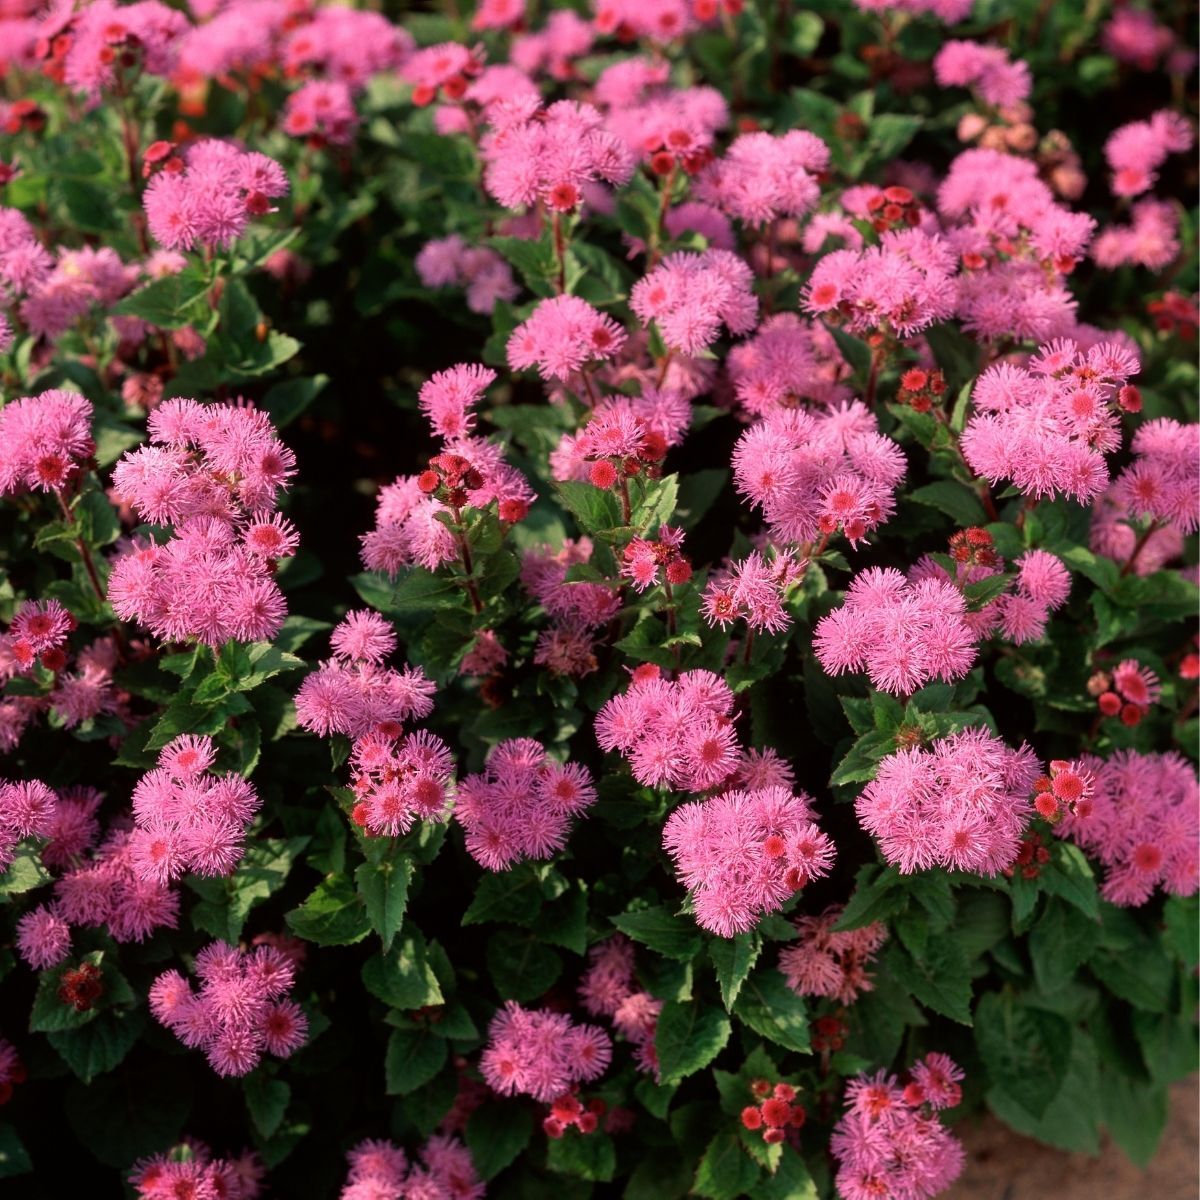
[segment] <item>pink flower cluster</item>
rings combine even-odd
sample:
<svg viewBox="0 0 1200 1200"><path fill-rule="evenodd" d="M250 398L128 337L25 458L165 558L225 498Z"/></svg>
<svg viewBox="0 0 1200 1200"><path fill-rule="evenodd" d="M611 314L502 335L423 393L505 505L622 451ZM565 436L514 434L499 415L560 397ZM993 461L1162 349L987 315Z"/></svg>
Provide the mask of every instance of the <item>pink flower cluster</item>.
<svg viewBox="0 0 1200 1200"><path fill-rule="evenodd" d="M668 590L673 586L681 586L690 580L692 573L691 563L682 552L684 533L683 529L665 525L660 526L656 538L635 537L623 548L620 574L629 580L633 588L639 593L662 583Z"/></svg>
<svg viewBox="0 0 1200 1200"><path fill-rule="evenodd" d="M6 869L13 861L17 845L26 838L48 836L52 828L56 804L55 793L41 781L11 782L0 780L0 870Z"/></svg>
<svg viewBox="0 0 1200 1200"><path fill-rule="evenodd" d="M1129 224L1110 224L1099 233L1092 248L1092 256L1100 267L1111 270L1123 265L1142 266L1154 272L1162 271L1172 263L1179 254L1179 210L1170 202L1146 198L1132 205Z"/></svg>
<svg viewBox="0 0 1200 1200"><path fill-rule="evenodd" d="M852 334L881 332L905 339L954 314L956 254L949 242L918 229L885 232L878 245L862 250L836 250L822 257L812 271L804 291L805 310L844 325Z"/></svg>
<svg viewBox="0 0 1200 1200"><path fill-rule="evenodd" d="M626 331L610 317L603 314L579 297L566 295L541 301L528 319L514 329L507 342L507 358L512 369L518 371L536 367L543 378L565 383L588 365L609 359L618 353L625 341Z"/></svg>
<svg viewBox="0 0 1200 1200"><path fill-rule="evenodd" d="M696 180L695 196L747 225L762 225L783 217L799 218L816 207L819 196L817 179L829 167L830 151L821 139L806 130L791 130L779 136L758 132L743 134L734 140L724 155L708 167Z"/></svg>
<svg viewBox="0 0 1200 1200"><path fill-rule="evenodd" d="M135 828L131 849L135 868L142 879L168 884L190 871L206 876L230 875L242 855L244 838L261 802L254 785L234 772L216 776L210 770L217 754L211 737L183 734L167 744L159 753L157 767L144 774L135 787L132 798Z"/></svg>
<svg viewBox="0 0 1200 1200"><path fill-rule="evenodd" d="M588 188L604 183L620 186L630 181L635 163L626 145L604 127L603 114L591 105L564 100L543 109L537 101L517 99L492 105L487 112L490 126L479 146L484 163L484 187L505 208L522 208L540 201L557 214L574 212L584 200Z"/></svg>
<svg viewBox="0 0 1200 1200"><path fill-rule="evenodd" d="M181 158L172 158L151 178L142 198L148 228L157 242L167 249L190 250L197 246L213 249L228 249L244 234L251 220L275 211L271 202L287 195L289 184L283 168L274 159L257 152L245 152L228 143L209 138L192 144Z"/></svg>
<svg viewBox="0 0 1200 1200"><path fill-rule="evenodd" d="M730 791L701 802L688 802L673 811L664 828L662 843L674 862L679 879L692 894L697 924L725 938L752 929L761 915L779 910L792 895L811 881L828 874L834 858L834 843L814 824L812 800L806 793L795 794L783 785L750 790Z"/></svg>
<svg viewBox="0 0 1200 1200"><path fill-rule="evenodd" d="M834 928L842 912L841 907L833 907L817 916L804 916L794 922L800 939L781 950L779 957L779 968L791 989L800 995L831 999L842 1005L852 1004L862 993L873 989L874 981L868 969L888 936L886 925L878 921L853 930L838 931Z"/></svg>
<svg viewBox="0 0 1200 1200"><path fill-rule="evenodd" d="M465 287L467 306L473 313L490 314L499 300L510 302L516 298L520 289L515 282L509 264L491 247L471 247L457 233L427 242L416 256L414 265L423 286L433 289Z"/></svg>
<svg viewBox="0 0 1200 1200"><path fill-rule="evenodd" d="M1171 74L1186 75L1195 67L1196 52L1179 46L1176 33L1158 20L1150 10L1122 6L1115 9L1102 31L1101 40L1105 51L1121 62L1131 64L1144 71L1153 70L1160 60L1164 60L1165 69Z"/></svg>
<svg viewBox="0 0 1200 1200"><path fill-rule="evenodd" d="M1169 110L1160 110L1144 121L1131 122L1118 128L1105 142L1104 155L1112 173L1111 186L1114 194L1121 197L1135 196L1150 189L1156 181L1158 169L1170 154L1188 152L1194 143L1194 134L1186 118Z"/></svg>
<svg viewBox="0 0 1200 1200"><path fill-rule="evenodd" d="M348 146L353 142L359 123L351 89L343 82L313 80L289 95L284 108L282 127L291 136L305 139L312 146Z"/></svg>
<svg viewBox="0 0 1200 1200"><path fill-rule="evenodd" d="M791 618L783 603L787 590L803 578L806 564L797 562L788 552L777 552L771 558L756 550L739 562L733 562L711 573L702 598L701 612L708 625L718 625L723 629L738 620L744 620L752 631L773 633L781 632L791 624Z"/></svg>
<svg viewBox="0 0 1200 1200"><path fill-rule="evenodd" d="M189 1049L202 1049L218 1076L243 1076L252 1071L266 1053L285 1059L306 1043L308 1020L299 1005L285 997L294 984L295 962L273 946L262 943L249 952L216 940L196 954L195 971L201 985L197 992L182 974L172 969L158 976L149 992L149 1011Z"/></svg>
<svg viewBox="0 0 1200 1200"><path fill-rule="evenodd" d="M1056 831L1079 845L1106 867L1102 895L1114 904L1130 907L1146 904L1157 888L1181 896L1194 895L1200 886L1200 789L1193 766L1177 753L1147 754L1132 750L1119 750L1106 760L1086 755L1081 764L1094 775L1094 792L1065 814Z"/></svg>
<svg viewBox="0 0 1200 1200"><path fill-rule="evenodd" d="M476 1171L469 1150L456 1138L440 1133L429 1138L418 1153L420 1162L410 1162L400 1147L389 1141L368 1140L358 1144L347 1155L349 1170L345 1184L339 1194L340 1200L482 1200L486 1190Z"/></svg>
<svg viewBox="0 0 1200 1200"><path fill-rule="evenodd" d="M620 611L621 603L617 591L604 583L583 581L567 583L567 576L572 566L589 563L594 548L587 537L575 540L566 537L556 551L547 546L527 549L522 556L521 582L552 620L551 628L540 633L535 653L535 661L546 666L555 674L578 676L595 670L593 631L607 624Z"/></svg>
<svg viewBox="0 0 1200 1200"><path fill-rule="evenodd" d="M832 676L847 671L866 671L874 687L898 695L908 695L934 679L951 682L966 675L976 658L975 634L969 623L965 602L959 589L944 579L928 578L912 583L894 568L871 568L856 575L847 590L843 606L822 618L815 627L814 650L823 668Z"/></svg>
<svg viewBox="0 0 1200 1200"><path fill-rule="evenodd" d="M102 796L92 789L68 789L58 795L56 810L47 835L52 839L42 852L43 865L62 872L54 885L54 901L31 910L18 924L18 949L23 959L38 970L61 962L70 951L70 927L103 928L118 943L142 942L157 928L176 928L179 910L179 893L157 879L145 879L134 860L133 832L126 817L114 822L99 845L91 849L100 834L96 815Z"/></svg>
<svg viewBox="0 0 1200 1200"><path fill-rule="evenodd" d="M750 338L730 348L726 361L726 367L740 405L750 416L765 417L780 407L794 408L797 400L811 400L828 406L850 399L849 389L837 381L847 368L830 334L818 325L804 321L796 313L778 313L767 318Z"/></svg>
<svg viewBox="0 0 1200 1200"><path fill-rule="evenodd" d="M911 1082L903 1087L895 1077L882 1071L872 1076L861 1075L848 1083L845 1096L847 1109L832 1133L831 1150L838 1163L836 1186L841 1200L881 1200L900 1196L908 1200L927 1200L948 1188L960 1174L966 1158L961 1143L942 1125L936 1113L960 1104L963 1072L947 1055L933 1052L911 1066Z"/></svg>
<svg viewBox="0 0 1200 1200"><path fill-rule="evenodd" d="M487 1084L502 1096L524 1094L546 1104L581 1084L594 1080L604 1073L610 1063L612 1046L608 1035L597 1026L573 1022L567 1014L546 1010L528 1010L510 1000L491 1020L488 1031L488 1043L480 1059L480 1070Z"/></svg>
<svg viewBox="0 0 1200 1200"><path fill-rule="evenodd" d="M453 816L465 829L467 850L486 870L501 871L524 859L545 859L562 849L568 837L571 818L581 815L595 802L596 794L590 774L578 764L554 762L540 743L530 737L502 741L490 751L484 771L460 779Z"/></svg>
<svg viewBox="0 0 1200 1200"><path fill-rule="evenodd" d="M993 483L1008 477L1022 493L1039 499L1062 493L1084 503L1096 498L1108 484L1108 471L1104 456L1122 444L1118 410L1135 410L1141 405L1136 390L1126 384L1141 367L1134 352L1115 342L1100 342L1085 351L1070 339L1059 339L1041 347L1026 367L1001 362L989 368L976 380L972 395L974 411L962 435L962 452L972 469Z"/></svg>
<svg viewBox="0 0 1200 1200"><path fill-rule="evenodd" d="M1169 418L1160 418L1143 424L1134 435L1131 446L1135 459L1116 479L1112 497L1133 517L1147 518L1158 524L1169 526L1183 535L1191 535L1200 524L1200 424L1183 425Z"/></svg>
<svg viewBox="0 0 1200 1200"><path fill-rule="evenodd" d="M150 444L124 455L113 471L113 488L148 523L174 526L166 544L140 541L113 562L108 589L110 602L121 619L140 622L165 641L194 639L214 647L228 640L267 641L279 631L287 606L273 575L276 560L293 554L299 539L293 526L276 511L278 490L286 487L295 470L295 456L277 437L269 417L247 404L205 404L178 398L161 404L149 417Z"/></svg>
<svg viewBox="0 0 1200 1200"><path fill-rule="evenodd" d="M722 324L733 334L749 333L757 323L758 303L752 289L753 276L749 266L738 256L730 251L711 249L699 253L681 252L671 255L635 285L630 296L630 305L643 324L655 323L668 347L693 356L707 349L718 338Z"/></svg>
<svg viewBox="0 0 1200 1200"><path fill-rule="evenodd" d="M468 435L474 424L473 409L495 377L494 371L476 364L460 364L432 376L420 389L419 402L435 436L444 439L444 449L430 459L430 468L416 476L401 476L378 493L375 528L361 537L363 564L370 570L382 571L394 578L404 566L417 564L431 570L460 557L461 549L444 518L459 519L463 508L484 509L495 503L500 521L511 523L522 520L536 496L521 473L504 461L501 445Z"/></svg>
<svg viewBox="0 0 1200 1200"><path fill-rule="evenodd" d="M48 692L8 695L0 690L0 751L9 751L18 744L26 728L40 711L49 709L65 728L73 728L107 711L125 717L125 696L113 690L113 672L118 660L117 644L113 638L99 638L79 652L72 671L65 634L39 634L36 630L48 612L57 612L57 601L24 602L8 632L0 637L0 685L7 679L32 672L36 665L55 674Z"/></svg>
<svg viewBox="0 0 1200 1200"><path fill-rule="evenodd" d="M72 392L53 390L11 401L0 410L0 496L29 490L60 491L79 468L95 451L91 433L92 407L87 398Z"/></svg>
<svg viewBox="0 0 1200 1200"><path fill-rule="evenodd" d="M1028 65L1021 60L1011 61L1002 47L952 39L944 44L933 60L934 75L941 87L957 86L974 88L986 103L998 107L1014 106L1029 98L1032 88L1032 79Z"/></svg>
<svg viewBox="0 0 1200 1200"><path fill-rule="evenodd" d="M209 1200L256 1200L262 1193L263 1168L255 1155L249 1151L233 1159L215 1157L205 1144L190 1140L178 1149L139 1161L131 1171L130 1181L138 1200Z"/></svg>
<svg viewBox="0 0 1200 1200"><path fill-rule="evenodd" d="M1089 546L1095 552L1109 557L1139 576L1151 575L1184 553L1183 535L1171 524L1139 529L1140 514L1129 510L1114 485L1097 499L1093 507Z"/></svg>
<svg viewBox="0 0 1200 1200"><path fill-rule="evenodd" d="M741 494L762 511L772 537L780 542L813 543L820 534L830 535L840 529L854 545L894 513L894 492L905 472L906 463L901 447L878 431L876 418L858 401L813 412L795 408L779 408L751 426L739 439L732 456L734 482Z"/></svg>
<svg viewBox="0 0 1200 1200"><path fill-rule="evenodd" d="M664 678L657 667L643 666L636 671L626 692L611 697L596 715L595 729L598 742L605 751L617 750L626 757L638 782L650 787L665 787L680 791L706 791L727 782L738 768L742 755L732 723L734 696L726 681L706 670L684 671L675 681Z"/></svg>
<svg viewBox="0 0 1200 1200"><path fill-rule="evenodd" d="M588 966L579 983L578 993L581 1004L590 1015L606 1017L633 1048L635 1061L641 1071L658 1077L658 1063L655 1038L662 1001L637 987L635 981L635 951L631 941L618 934L590 948Z"/></svg>
<svg viewBox="0 0 1200 1200"><path fill-rule="evenodd" d="M349 611L331 635L333 654L302 682L295 699L299 726L324 737L338 732L354 739L351 756L354 821L379 837L406 833L417 819L436 821L445 816L454 762L446 743L426 731L403 732L405 722L424 719L433 711L434 685L420 669L406 665L401 671L383 664L396 648L396 634L383 616L368 610Z"/></svg>
<svg viewBox="0 0 1200 1200"><path fill-rule="evenodd" d="M875 777L856 800L856 814L862 827L878 840L884 859L905 874L937 867L991 877L1011 866L1018 853L1022 835L1033 813L1030 797L1041 768L1028 745L1014 750L984 728L972 728L937 739L929 749L903 748L887 756L878 765Z"/></svg>

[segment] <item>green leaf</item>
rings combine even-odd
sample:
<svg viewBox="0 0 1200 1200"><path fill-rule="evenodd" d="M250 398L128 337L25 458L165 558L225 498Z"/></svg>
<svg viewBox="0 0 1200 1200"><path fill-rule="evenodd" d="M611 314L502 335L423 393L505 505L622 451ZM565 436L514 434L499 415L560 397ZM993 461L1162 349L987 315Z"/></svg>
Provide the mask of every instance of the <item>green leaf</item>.
<svg viewBox="0 0 1200 1200"><path fill-rule="evenodd" d="M50 880L51 876L41 862L40 853L29 845L21 845L17 849L13 860L4 873L0 875L0 897L19 895L37 888Z"/></svg>
<svg viewBox="0 0 1200 1200"><path fill-rule="evenodd" d="M547 1151L547 1168L552 1171L570 1175L589 1181L605 1183L612 1180L616 1170L616 1154L612 1139L608 1134L598 1131L585 1135L569 1128L561 1138L549 1140Z"/></svg>
<svg viewBox="0 0 1200 1200"><path fill-rule="evenodd" d="M242 1086L248 1112L256 1130L264 1140L270 1140L280 1128L291 1096L289 1085L284 1081L272 1078L265 1070L260 1068L244 1078Z"/></svg>
<svg viewBox="0 0 1200 1200"><path fill-rule="evenodd" d="M470 1114L465 1133L465 1138L475 1169L484 1181L488 1181L513 1162L529 1143L533 1130L533 1119L528 1110L511 1102L486 1102Z"/></svg>
<svg viewBox="0 0 1200 1200"><path fill-rule="evenodd" d="M539 295L550 295L553 291L552 281L555 277L558 269L552 242L548 234L536 240L500 236L488 238L486 243L500 253L520 274L530 289Z"/></svg>
<svg viewBox="0 0 1200 1200"><path fill-rule="evenodd" d="M47 1034L48 1041L81 1081L87 1084L100 1075L110 1072L120 1065L140 1037L146 1025L145 1013L131 1009L103 1011L92 1021L80 1028L55 1030Z"/></svg>
<svg viewBox="0 0 1200 1200"><path fill-rule="evenodd" d="M1170 896L1164 905L1163 914L1167 946L1184 964L1189 970L1193 970L1200 959L1200 903L1195 895L1188 897Z"/></svg>
<svg viewBox="0 0 1200 1200"><path fill-rule="evenodd" d="M394 858L375 863L364 863L355 870L355 881L372 927L379 936L385 952L389 950L403 923L411 877L411 864L407 858Z"/></svg>
<svg viewBox="0 0 1200 1200"><path fill-rule="evenodd" d="M1069 1022L1057 1014L1025 1005L1010 992L989 992L980 998L975 1011L975 1042L992 1087L1003 1092L1034 1118L1040 1118L1059 1091L1068 1070L1072 1032Z"/></svg>
<svg viewBox="0 0 1200 1200"><path fill-rule="evenodd" d="M805 1053L810 1049L806 1008L804 1000L790 989L779 971L769 967L757 970L745 982L733 1007L733 1014L738 1020L763 1037L787 1049Z"/></svg>
<svg viewBox="0 0 1200 1200"><path fill-rule="evenodd" d="M287 913L285 919L291 930L301 938L319 945L350 945L362 940L371 932L371 923L361 898L344 876L335 875L320 882L303 904Z"/></svg>
<svg viewBox="0 0 1200 1200"><path fill-rule="evenodd" d="M971 1025L971 985L969 965L960 945L951 938L935 937L930 940L922 957L918 959L895 943L889 945L886 959L888 968L922 1005L963 1024Z"/></svg>
<svg viewBox="0 0 1200 1200"><path fill-rule="evenodd" d="M755 1200L818 1200L818 1190L803 1160L799 1154L785 1150L777 1170L758 1187L754 1194Z"/></svg>
<svg viewBox="0 0 1200 1200"><path fill-rule="evenodd" d="M581 956L587 949L587 929L588 907L586 885L579 879L573 881L564 895L544 907L537 924L538 934L542 940L565 948Z"/></svg>
<svg viewBox="0 0 1200 1200"><path fill-rule="evenodd" d="M424 1028L393 1030L389 1038L385 1059L386 1095L405 1095L425 1084L439 1072L447 1058L447 1041Z"/></svg>
<svg viewBox="0 0 1200 1200"><path fill-rule="evenodd" d="M329 384L329 376L318 374L285 381L269 388L263 398L262 407L270 416L275 427L281 429L287 426L303 413Z"/></svg>
<svg viewBox="0 0 1200 1200"><path fill-rule="evenodd" d="M964 485L953 481L939 481L914 489L907 497L917 503L933 507L951 517L958 527L963 528L985 525L988 519L976 493Z"/></svg>
<svg viewBox="0 0 1200 1200"><path fill-rule="evenodd" d="M1117 1071L1104 1069L1101 1075L1101 1102L1103 1120L1113 1138L1135 1164L1143 1168L1149 1164L1157 1150L1168 1118L1168 1091L1164 1086L1132 1079Z"/></svg>
<svg viewBox="0 0 1200 1200"><path fill-rule="evenodd" d="M696 1002L685 1003L669 1002L663 1006L657 1024L655 1042L660 1068L660 1078L663 1083L675 1083L708 1065L725 1046L730 1036L731 1026L728 1017L717 1008Z"/></svg>
<svg viewBox="0 0 1200 1200"><path fill-rule="evenodd" d="M1089 957L1099 940L1100 926L1098 920L1090 919L1073 906L1059 899L1053 899L1046 906L1029 937L1029 946L1035 977L1042 992L1052 993L1070 983L1075 972Z"/></svg>
<svg viewBox="0 0 1200 1200"><path fill-rule="evenodd" d="M406 569L394 583L378 573L362 573L351 578L350 583L366 603L384 615L399 616L417 616L435 613L444 608L452 597L463 600L463 591L448 577L437 575L419 566Z"/></svg>
<svg viewBox="0 0 1200 1200"><path fill-rule="evenodd" d="M826 325L827 329L834 339L843 357L853 370L865 378L870 372L872 361L872 351L866 342L835 325Z"/></svg>
<svg viewBox="0 0 1200 1200"><path fill-rule="evenodd" d="M624 933L658 953L679 960L690 960L701 948L701 938L692 920L678 915L665 905L625 913L611 918L613 924Z"/></svg>
<svg viewBox="0 0 1200 1200"><path fill-rule="evenodd" d="M855 890L835 924L834 928L839 931L853 930L880 921L886 921L903 911L909 903L909 892L901 885L901 877L893 866L882 870L871 863L860 868L856 876Z"/></svg>
<svg viewBox="0 0 1200 1200"><path fill-rule="evenodd" d="M112 311L117 315L138 317L161 329L176 329L202 322L208 311L207 295L210 285L209 278L197 267L186 267L181 271L153 281L121 300Z"/></svg>
<svg viewBox="0 0 1200 1200"><path fill-rule="evenodd" d="M709 953L715 968L723 1002L727 1010L731 1009L746 979L755 965L762 948L761 939L754 933L746 933L727 938L716 938L709 942Z"/></svg>
<svg viewBox="0 0 1200 1200"><path fill-rule="evenodd" d="M698 1166L693 1187L694 1193L712 1200L734 1200L747 1195L759 1176L760 1168L749 1156L734 1132L721 1132L709 1144Z"/></svg>
<svg viewBox="0 0 1200 1200"><path fill-rule="evenodd" d="M0 1123L0 1179L12 1178L33 1171L33 1165L28 1153L13 1127L7 1123Z"/></svg>
<svg viewBox="0 0 1200 1200"><path fill-rule="evenodd" d="M203 897L192 910L191 918L194 925L225 941L236 943L240 938L248 915L255 906L282 888L297 857L308 844L309 839L304 837L281 839L260 837L251 840L234 874L222 880L194 879L191 884Z"/></svg>
<svg viewBox="0 0 1200 1200"><path fill-rule="evenodd" d="M374 955L362 966L362 981L367 990L393 1008L400 1010L411 1010L442 1004L444 999L437 977L429 960L426 939L411 922L403 931L388 952Z"/></svg>
<svg viewBox="0 0 1200 1200"><path fill-rule="evenodd" d="M1038 878L1042 889L1062 898L1077 908L1080 912L1094 920L1100 919L1099 900L1093 871L1083 851L1073 844L1057 838L1053 850L1053 860L1040 873Z"/></svg>
<svg viewBox="0 0 1200 1200"><path fill-rule="evenodd" d="M612 493L582 481L555 482L554 489L563 506L573 515L584 533L595 534L621 526L621 511L618 500Z"/></svg>
<svg viewBox="0 0 1200 1200"><path fill-rule="evenodd" d="M543 898L540 879L535 869L527 862L502 872L486 873L476 886L474 897L462 919L462 925L480 924L490 922L509 922L522 925L531 923L537 916L542 906Z"/></svg>
<svg viewBox="0 0 1200 1200"><path fill-rule="evenodd" d="M542 944L533 933L505 930L490 936L486 953L487 964L498 993L505 1000L511 999L521 1002L532 1000L546 992L558 977L562 969L562 960L556 952Z"/></svg>
<svg viewBox="0 0 1200 1200"><path fill-rule="evenodd" d="M895 738L892 732L872 731L860 737L841 760L830 777L831 787L856 782L865 782L874 779L879 762L895 749Z"/></svg>

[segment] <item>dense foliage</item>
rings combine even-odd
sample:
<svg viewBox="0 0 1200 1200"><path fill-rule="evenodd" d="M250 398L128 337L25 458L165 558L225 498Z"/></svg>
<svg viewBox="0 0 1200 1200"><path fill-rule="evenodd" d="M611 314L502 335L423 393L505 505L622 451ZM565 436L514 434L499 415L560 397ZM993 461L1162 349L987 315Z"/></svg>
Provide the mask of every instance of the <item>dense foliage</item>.
<svg viewBox="0 0 1200 1200"><path fill-rule="evenodd" d="M0 866L0 1173L6 1194L189 1197L572 1197L914 1200L944 1192L963 1167L955 1125L986 1108L1016 1130L1061 1148L1095 1152L1105 1131L1137 1162L1155 1154L1170 1084L1196 1067L1198 803L1196 222L1194 12L1068 0L597 0L592 8L509 0L428 12L279 0L12 2L0 7Z"/></svg>

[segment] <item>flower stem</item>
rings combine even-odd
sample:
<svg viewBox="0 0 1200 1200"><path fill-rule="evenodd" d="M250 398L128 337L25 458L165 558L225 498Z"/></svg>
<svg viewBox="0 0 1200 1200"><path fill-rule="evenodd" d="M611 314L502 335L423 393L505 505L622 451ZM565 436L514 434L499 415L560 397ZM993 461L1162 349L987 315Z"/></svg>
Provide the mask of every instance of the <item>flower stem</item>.
<svg viewBox="0 0 1200 1200"><path fill-rule="evenodd" d="M1139 536L1128 558L1122 567L1120 573L1121 578L1128 575L1134 568L1140 555L1151 537L1161 526L1161 522L1158 518L1154 518Z"/></svg>

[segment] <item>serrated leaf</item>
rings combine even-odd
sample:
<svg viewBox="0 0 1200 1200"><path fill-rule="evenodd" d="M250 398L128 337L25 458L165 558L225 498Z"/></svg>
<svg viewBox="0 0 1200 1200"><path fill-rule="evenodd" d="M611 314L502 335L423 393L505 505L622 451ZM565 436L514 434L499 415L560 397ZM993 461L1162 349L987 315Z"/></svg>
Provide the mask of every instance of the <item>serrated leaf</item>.
<svg viewBox="0 0 1200 1200"><path fill-rule="evenodd" d="M690 960L701 948L701 937L692 920L675 913L665 905L625 913L611 918L613 924L624 933L658 953L679 960Z"/></svg>
<svg viewBox="0 0 1200 1200"><path fill-rule="evenodd" d="M393 1030L389 1038L385 1059L386 1095L406 1095L426 1083L435 1076L444 1064L448 1053L446 1040L424 1028Z"/></svg>
<svg viewBox="0 0 1200 1200"><path fill-rule="evenodd" d="M476 887L474 897L462 919L462 924L467 925L491 922L509 922L522 925L533 922L542 907L543 899L540 877L530 864L521 864L506 871L484 874Z"/></svg>
<svg viewBox="0 0 1200 1200"><path fill-rule="evenodd" d="M372 927L379 936L385 953L389 950L396 935L403 924L411 878L411 865L405 857L386 859L377 863L364 863L355 870L355 882L366 909Z"/></svg>
<svg viewBox="0 0 1200 1200"><path fill-rule="evenodd" d="M760 1174L760 1168L747 1154L736 1134L731 1132L721 1132L710 1142L698 1166L693 1187L694 1193L712 1200L735 1200L748 1194Z"/></svg>
<svg viewBox="0 0 1200 1200"><path fill-rule="evenodd" d="M286 1082L271 1077L265 1070L259 1069L244 1078L242 1085L248 1112L257 1131L264 1140L270 1140L278 1130L284 1118L291 1095L290 1087Z"/></svg>
<svg viewBox="0 0 1200 1200"><path fill-rule="evenodd" d="M728 1017L717 1008L697 1002L669 1002L663 1006L656 1028L655 1041L662 1083L675 1083L708 1065L724 1047L729 1038L731 1027Z"/></svg>
<svg viewBox="0 0 1200 1200"><path fill-rule="evenodd" d="M746 979L755 965L762 948L761 939L754 933L746 933L727 938L716 938L709 942L709 954L714 966L723 1002L727 1010L731 1009Z"/></svg>
<svg viewBox="0 0 1200 1200"><path fill-rule="evenodd" d="M763 1037L789 1050L806 1053L810 1047L806 1006L803 998L791 990L778 970L770 967L758 969L745 981L733 1008L733 1014L738 1020Z"/></svg>
<svg viewBox="0 0 1200 1200"><path fill-rule="evenodd" d="M1002 1091L1035 1118L1041 1117L1061 1087L1069 1066L1072 1031L1069 1023L1057 1014L1025 1005L1013 994L991 992L981 997L975 1011L975 1041L992 1086Z"/></svg>
<svg viewBox="0 0 1200 1200"><path fill-rule="evenodd" d="M485 1183L514 1161L529 1143L533 1130L533 1120L529 1111L513 1103L491 1101L485 1103L470 1114L465 1133L465 1139L476 1171Z"/></svg>
<svg viewBox="0 0 1200 1200"><path fill-rule="evenodd" d="M320 882L303 904L288 912L285 918L289 927L298 937L319 945L349 945L363 940L371 931L371 923L361 898L345 877L338 874Z"/></svg>
<svg viewBox="0 0 1200 1200"><path fill-rule="evenodd" d="M886 961L888 968L922 1005L963 1024L971 1025L971 989L970 968L961 947L951 938L935 938L930 940L924 956L919 960L895 943L889 945Z"/></svg>

